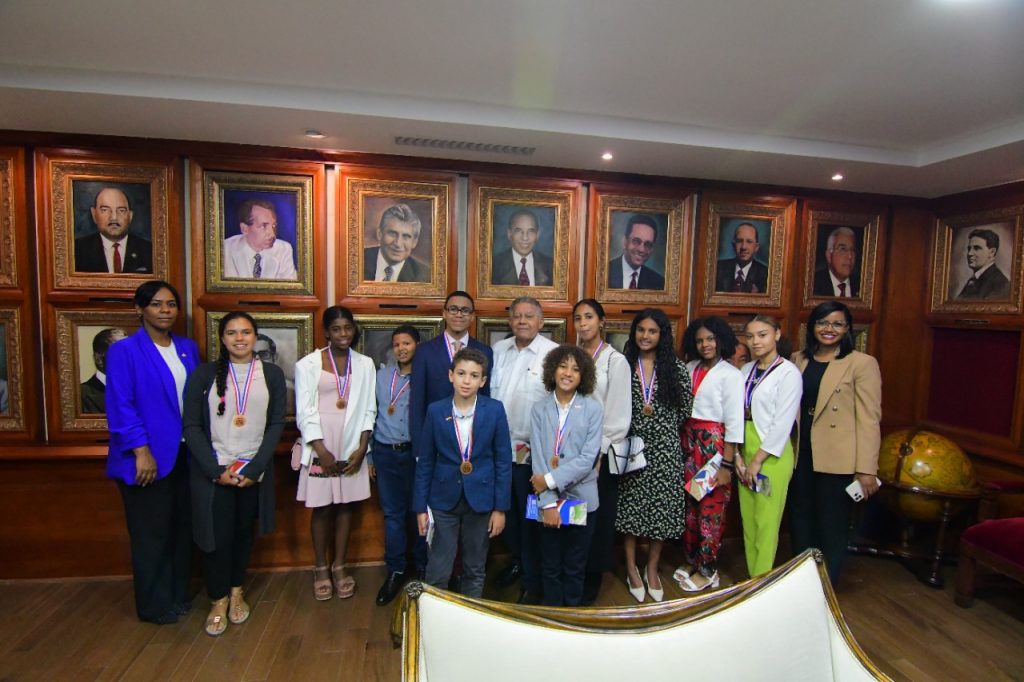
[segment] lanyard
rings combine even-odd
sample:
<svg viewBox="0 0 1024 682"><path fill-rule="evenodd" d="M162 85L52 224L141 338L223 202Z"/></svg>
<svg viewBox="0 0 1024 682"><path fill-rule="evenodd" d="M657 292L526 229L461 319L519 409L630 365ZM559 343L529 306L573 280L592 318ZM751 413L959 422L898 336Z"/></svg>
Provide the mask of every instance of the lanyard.
<svg viewBox="0 0 1024 682"><path fill-rule="evenodd" d="M783 360L782 356L777 356L771 365L759 376L755 380L755 374L757 374L757 369L756 364L752 369L745 382L744 404L746 410L750 410L753 392L768 375L781 364Z"/></svg>
<svg viewBox="0 0 1024 682"><path fill-rule="evenodd" d="M351 349L347 350L346 370L344 380L340 377L332 351L328 347L328 353L335 378L339 397L338 404L339 409L344 409L347 404L347 396L349 392L349 388L352 369L351 354Z"/></svg>
<svg viewBox="0 0 1024 682"><path fill-rule="evenodd" d="M245 423L245 413L253 380L254 372L255 355L250 361L247 375L244 384L244 389L240 389L237 375L234 367L234 363L228 362L230 376L235 395L237 416L234 421L236 426L243 426Z"/></svg>
<svg viewBox="0 0 1024 682"><path fill-rule="evenodd" d="M399 375L399 371L396 367L394 370L389 393L389 404L387 409L387 413L392 416L395 412L395 405L403 393L408 389L411 384L411 375L396 395L395 390L397 379Z"/></svg>

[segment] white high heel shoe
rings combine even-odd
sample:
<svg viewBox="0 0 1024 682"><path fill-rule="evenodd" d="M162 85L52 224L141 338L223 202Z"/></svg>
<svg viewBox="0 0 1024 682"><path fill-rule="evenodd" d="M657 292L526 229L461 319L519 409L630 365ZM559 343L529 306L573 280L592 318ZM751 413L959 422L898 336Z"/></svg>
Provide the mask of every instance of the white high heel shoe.
<svg viewBox="0 0 1024 682"><path fill-rule="evenodd" d="M698 572L691 576L688 576L683 580L679 582L681 589L687 592L698 592L709 588L718 589L720 582L719 574L716 570L710 578L706 578ZM698 575L706 581L699 585L692 580Z"/></svg>
<svg viewBox="0 0 1024 682"><path fill-rule="evenodd" d="M632 587L629 579L629 575L627 570L626 581L627 587L630 593L638 603L642 603L645 601L646 593L645 582L643 576L641 576L641 586L636 588ZM639 570L634 566L634 570L639 574Z"/></svg>
<svg viewBox="0 0 1024 682"><path fill-rule="evenodd" d="M655 588L650 585L647 580L647 565L645 568L642 578L646 587L647 591L655 602L662 602L664 599L664 592L663 585L659 588ZM660 576L658 576L659 580L660 583Z"/></svg>

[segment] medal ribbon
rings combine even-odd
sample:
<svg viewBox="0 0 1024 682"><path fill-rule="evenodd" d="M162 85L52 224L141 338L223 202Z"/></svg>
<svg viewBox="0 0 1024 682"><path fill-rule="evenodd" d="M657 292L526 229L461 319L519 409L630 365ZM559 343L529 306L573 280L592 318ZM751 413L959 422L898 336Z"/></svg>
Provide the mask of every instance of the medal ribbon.
<svg viewBox="0 0 1024 682"><path fill-rule="evenodd" d="M576 395L574 394L573 398L570 402L564 421L560 419L556 430L554 448L554 456L560 458L568 432L567 426ZM559 405L555 397L556 405Z"/></svg>
<svg viewBox="0 0 1024 682"><path fill-rule="evenodd" d="M255 354L249 364L249 368L246 379L244 383L244 389L240 391L237 375L234 367L234 363L228 362L230 376L235 394L236 408L237 415L244 415L246 410L254 374L254 370Z"/></svg>
<svg viewBox="0 0 1024 682"><path fill-rule="evenodd" d="M638 359L637 364L637 369L641 380L643 401L646 405L651 405L653 401L653 391L656 375L656 369L652 370L652 374L649 386L645 378L642 361Z"/></svg>
<svg viewBox="0 0 1024 682"><path fill-rule="evenodd" d="M463 462L468 462L471 455L473 438L471 425L467 441L464 447L458 424L458 419L467 419L473 416L473 413L464 417L457 416L453 403L452 414L452 419L459 448L460 457Z"/></svg>
<svg viewBox="0 0 1024 682"><path fill-rule="evenodd" d="M598 355L599 355L605 344L606 343L602 340L599 344L597 348L592 355L592 359L596 359Z"/></svg>
<svg viewBox="0 0 1024 682"><path fill-rule="evenodd" d="M339 399L345 399L348 393L352 369L351 356L351 348L347 352L346 371L345 376L343 381L339 374L335 360L332 351L328 347L328 353L336 380Z"/></svg>
<svg viewBox="0 0 1024 682"><path fill-rule="evenodd" d="M756 365L752 369L745 382L744 403L745 410L750 410L752 397L754 391L759 385L775 368L781 364L783 360L782 356L777 356L771 365L755 380L756 369Z"/></svg>
<svg viewBox="0 0 1024 682"><path fill-rule="evenodd" d="M397 379L399 375L399 369L395 368L390 388L389 407L394 407L401 396L409 387L411 384L411 375L410 377L396 395L395 390Z"/></svg>
<svg viewBox="0 0 1024 682"><path fill-rule="evenodd" d="M446 332L443 334L445 341L445 347L447 355L449 359L449 364L453 363L454 355L452 349L452 345L457 341L448 336Z"/></svg>

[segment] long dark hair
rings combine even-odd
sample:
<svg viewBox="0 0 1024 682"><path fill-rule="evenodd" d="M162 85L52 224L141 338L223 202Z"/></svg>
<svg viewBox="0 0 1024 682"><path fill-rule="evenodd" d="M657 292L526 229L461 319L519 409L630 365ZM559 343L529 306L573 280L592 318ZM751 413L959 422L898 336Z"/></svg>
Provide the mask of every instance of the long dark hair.
<svg viewBox="0 0 1024 682"><path fill-rule="evenodd" d="M830 300L821 303L813 309L807 323L805 335L805 344L804 353L806 357L812 357L818 350L820 346L814 332L816 322L835 312L843 313L847 326L846 332L840 339L837 358L843 358L854 350L853 325L852 313L846 305L838 301Z"/></svg>
<svg viewBox="0 0 1024 682"><path fill-rule="evenodd" d="M636 372L636 366L639 360L639 350L635 341L636 331L640 322L648 318L658 325L660 332L655 359L655 370L659 378L659 388L656 399L664 405L674 410L683 403L681 376L677 365L677 358L675 354L671 324L667 316L662 310L654 308L645 308L633 318L629 336L624 346L624 352L632 371Z"/></svg>
<svg viewBox="0 0 1024 682"><path fill-rule="evenodd" d="M229 359L229 353L223 341L223 337L227 326L231 321L241 318L247 320L251 325L254 331L254 338L258 335L258 326L253 317L244 311L233 311L221 318L218 327L219 354L217 362L216 387L219 400L217 415L223 417L225 410L225 399Z"/></svg>
<svg viewBox="0 0 1024 682"><path fill-rule="evenodd" d="M698 318L692 321L685 330L682 343L684 359L689 360L700 358L696 343L696 335L700 328L706 328L715 338L719 358L728 360L735 352L737 345L737 339L735 333L724 319L714 316L703 318Z"/></svg>

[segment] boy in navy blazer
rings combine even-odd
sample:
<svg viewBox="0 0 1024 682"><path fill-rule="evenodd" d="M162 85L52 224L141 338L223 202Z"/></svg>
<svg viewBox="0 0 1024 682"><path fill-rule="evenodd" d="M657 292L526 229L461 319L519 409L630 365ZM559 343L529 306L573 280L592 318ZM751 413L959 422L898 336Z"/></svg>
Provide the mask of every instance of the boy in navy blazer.
<svg viewBox="0 0 1024 682"><path fill-rule="evenodd" d="M420 433L413 501L421 536L428 533L428 505L434 517L434 533L427 564L426 582L441 589L447 586L461 537L462 563L462 593L468 596L480 597L483 591L486 559L490 539L501 533L505 524L505 511L510 507L512 454L507 417L502 403L479 393L487 380L488 362L482 351L466 347L455 354L448 375L455 394L451 400L444 398L430 404Z"/></svg>

